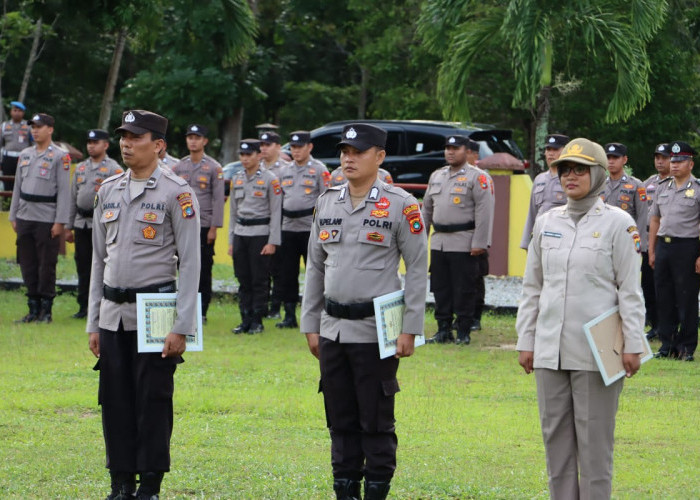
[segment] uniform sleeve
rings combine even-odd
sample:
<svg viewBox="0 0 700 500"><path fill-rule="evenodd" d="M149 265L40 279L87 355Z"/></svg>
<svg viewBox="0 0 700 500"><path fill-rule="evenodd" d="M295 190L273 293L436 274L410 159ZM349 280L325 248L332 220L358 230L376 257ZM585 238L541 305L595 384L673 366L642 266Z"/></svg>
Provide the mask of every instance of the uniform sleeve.
<svg viewBox="0 0 700 500"><path fill-rule="evenodd" d="M318 220L323 202L323 198L318 198L316 204L316 212L314 216L308 243L304 289L301 308L300 329L301 333L319 333L322 313L324 307L325 273L325 266L326 254L319 239L319 229Z"/></svg>
<svg viewBox="0 0 700 500"><path fill-rule="evenodd" d="M648 224L648 216L649 212L646 195L646 190L643 184L640 182L637 186L637 190L635 196L635 203L636 223L640 234L646 233L646 227Z"/></svg>
<svg viewBox="0 0 700 500"><path fill-rule="evenodd" d="M422 213L425 226L427 232L429 232L432 223L433 211L434 208L432 196L429 194L431 185L435 174L432 174L429 180L429 183L424 196L423 201Z"/></svg>
<svg viewBox="0 0 700 500"><path fill-rule="evenodd" d="M268 244L280 246L281 244L282 202L282 190L279 181L275 175L268 186L268 198L270 205L270 232L268 240Z"/></svg>
<svg viewBox="0 0 700 500"><path fill-rule="evenodd" d="M171 221L179 263L179 274L176 307L177 315L172 329L172 333L183 334L190 334L194 333L197 308L197 297L201 263L200 248L200 210L196 195L188 185L184 186L178 186L179 190L175 189L171 197L172 201L169 205ZM187 191L191 196L192 206L195 212L194 216L186 217L177 200L177 195Z"/></svg>
<svg viewBox="0 0 700 500"><path fill-rule="evenodd" d="M325 192L327 188L329 188L331 184L331 175L326 166L326 165L321 162L318 162L318 185L319 193Z"/></svg>
<svg viewBox="0 0 700 500"><path fill-rule="evenodd" d="M492 232L495 205L494 201L493 182L489 175L484 172L478 174L472 189L475 202L475 230L471 245L471 248L475 248L488 249L490 245Z"/></svg>
<svg viewBox="0 0 700 500"><path fill-rule="evenodd" d="M89 292L88 311L86 330L89 333L95 333L99 332L99 322L100 306L103 295L103 282L106 253L106 230L105 223L101 222L102 214L102 201L105 194L105 189L101 187L98 191L95 200L95 205L93 214L92 237L93 250Z"/></svg>
<svg viewBox="0 0 700 500"><path fill-rule="evenodd" d="M69 217L68 221L66 225L66 229L72 229L74 225L75 219L77 212L77 196L78 192L77 185L78 170L79 164L75 170L71 181L70 198L70 204Z"/></svg>
<svg viewBox="0 0 700 500"><path fill-rule="evenodd" d="M70 157L67 153L57 159L57 198L56 213L54 222L64 224L69 222L71 206L70 168Z"/></svg>
<svg viewBox="0 0 700 500"><path fill-rule="evenodd" d="M516 329L518 337L516 351L534 351L537 318L539 314L539 303L543 285L543 271L541 259L541 225L544 221L544 216L534 223L533 236L528 247L526 264L516 321Z"/></svg>
<svg viewBox="0 0 700 500"><path fill-rule="evenodd" d="M233 245L234 231L236 226L237 206L237 201L235 195L235 191L234 187L235 183L235 176L231 180L231 188L229 194L229 209L230 213L229 222L229 245Z"/></svg>
<svg viewBox="0 0 700 500"><path fill-rule="evenodd" d="M212 190L212 216L211 227L223 227L224 217L224 205L225 201L223 168L217 163L215 165L215 172L213 173Z"/></svg>
<svg viewBox="0 0 700 500"><path fill-rule="evenodd" d="M12 222L16 221L17 212L19 208L20 195L22 182L23 178L21 165L23 156L20 156L17 167L15 177L13 190L13 194L11 200L10 210L8 219Z"/></svg>
<svg viewBox="0 0 700 500"><path fill-rule="evenodd" d="M535 185L533 185L531 193L528 213L523 232L523 234L521 239L520 248L527 250L530 242L532 238L532 234L536 217L537 215L538 209L535 202Z"/></svg>
<svg viewBox="0 0 700 500"><path fill-rule="evenodd" d="M403 324L402 333L418 335L423 334L424 330L428 264L428 254L427 231L420 212L417 200L411 196L405 199L402 212L402 219L396 235L398 247L405 264L406 271L404 287L405 297L405 309L403 317ZM416 207L412 211L411 207Z"/></svg>

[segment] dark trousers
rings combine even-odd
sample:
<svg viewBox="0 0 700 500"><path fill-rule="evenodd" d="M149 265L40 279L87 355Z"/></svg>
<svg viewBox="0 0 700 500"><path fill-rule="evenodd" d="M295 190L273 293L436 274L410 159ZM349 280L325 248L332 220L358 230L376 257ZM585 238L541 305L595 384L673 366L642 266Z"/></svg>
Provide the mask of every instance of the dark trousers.
<svg viewBox="0 0 700 500"><path fill-rule="evenodd" d="M652 329L657 327L658 320L654 277L654 270L649 265L648 252L642 252L641 281L646 311L646 320L650 325Z"/></svg>
<svg viewBox="0 0 700 500"><path fill-rule="evenodd" d="M270 274L271 284L270 302L274 304L279 304L283 303L282 286L282 266L283 268L281 248L278 248L278 251L272 256L271 263L271 270Z"/></svg>
<svg viewBox="0 0 700 500"><path fill-rule="evenodd" d="M696 238L665 243L661 237L657 242L654 275L658 312L658 331L662 344L660 351L672 355L692 355L697 347L698 335L698 295L700 288L700 275L695 273L695 262L700 254L700 241Z"/></svg>
<svg viewBox="0 0 700 500"><path fill-rule="evenodd" d="M91 271L93 246L92 245L92 228L84 227L86 228L74 228L74 237L76 270L78 275L78 290L77 301L81 309L87 309L88 305L89 291Z"/></svg>
<svg viewBox="0 0 700 500"><path fill-rule="evenodd" d="M14 157L2 155L2 163L0 169L3 173L3 175L11 176L15 176L19 157ZM14 181L9 181L5 181L5 190L9 191L13 191Z"/></svg>
<svg viewBox="0 0 700 500"><path fill-rule="evenodd" d="M212 275L213 259L215 254L214 243L207 243L207 236L210 228L201 228L200 237L201 257L200 278L198 291L201 293L202 311L202 315L206 317L212 294Z"/></svg>
<svg viewBox="0 0 700 500"><path fill-rule="evenodd" d="M96 368L100 370L98 401L102 408L103 431L106 449L107 467L113 471L130 472L168 472L170 467L169 448L173 425L173 405L174 375L177 364L182 362L182 358L162 358L160 353L137 353L136 331L124 331L121 323L118 332L100 329L100 358Z"/></svg>
<svg viewBox="0 0 700 500"><path fill-rule="evenodd" d="M48 222L27 221L18 218L16 222L17 232L17 252L21 271L24 283L28 290L28 298L55 298L56 268L60 242L60 238L51 238L51 228L54 223Z"/></svg>
<svg viewBox="0 0 700 500"><path fill-rule="evenodd" d="M454 313L458 321L471 322L474 316L477 292L477 281L480 276L479 265L479 256L472 256L467 252L447 252L431 250L430 277L430 287L435 299L435 316L436 320L452 321Z"/></svg>
<svg viewBox="0 0 700 500"><path fill-rule="evenodd" d="M396 467L397 437L395 431L394 404L395 394L400 390L396 376L400 360L393 357L380 359L377 343L362 343L346 344L332 341L322 337L320 341L320 364L321 378L320 389L323 393L326 417L331 439L331 460L334 477L358 480L364 477L372 481L391 481Z"/></svg>
<svg viewBox="0 0 700 500"><path fill-rule="evenodd" d="M474 314L474 319L480 322L485 305L485 276L488 276L489 270L488 251L476 257L478 260L478 276L476 280L476 292Z"/></svg>
<svg viewBox="0 0 700 500"><path fill-rule="evenodd" d="M239 304L241 311L265 311L267 307L267 302L269 295L269 275L271 255L261 255L262 248L267 244L269 236L244 236L234 235L233 246L233 259L234 273L239 283Z"/></svg>
<svg viewBox="0 0 700 500"><path fill-rule="evenodd" d="M303 258L306 265L308 243L310 232L302 232L282 231L281 255L282 265L281 273L282 291L282 301L285 303L297 303L299 299L299 282L300 258Z"/></svg>

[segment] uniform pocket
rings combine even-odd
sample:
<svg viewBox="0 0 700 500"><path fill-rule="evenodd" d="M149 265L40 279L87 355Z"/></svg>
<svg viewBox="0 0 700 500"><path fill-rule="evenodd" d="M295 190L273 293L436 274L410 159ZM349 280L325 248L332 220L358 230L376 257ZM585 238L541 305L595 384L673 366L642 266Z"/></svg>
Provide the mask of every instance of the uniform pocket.
<svg viewBox="0 0 700 500"><path fill-rule="evenodd" d="M157 210L142 209L137 212L136 219L139 222L135 225L138 231L133 241L137 244L141 244L157 246L162 246L163 242L163 229L162 225L165 219L165 212L161 210Z"/></svg>
<svg viewBox="0 0 700 500"><path fill-rule="evenodd" d="M120 209L110 209L103 211L100 218L100 222L104 224L106 229L106 244L109 245L115 243L117 240L119 225L118 221L120 213Z"/></svg>
<svg viewBox="0 0 700 500"><path fill-rule="evenodd" d="M381 394L378 401L376 423L377 427L376 432L393 432L395 428L394 408L395 402L395 396L400 390L399 384L397 378L381 381Z"/></svg>
<svg viewBox="0 0 700 500"><path fill-rule="evenodd" d="M357 252L357 263L356 267L360 269L379 270L385 267L392 236L391 232L383 229L369 230L361 230L358 236L358 242L361 243Z"/></svg>

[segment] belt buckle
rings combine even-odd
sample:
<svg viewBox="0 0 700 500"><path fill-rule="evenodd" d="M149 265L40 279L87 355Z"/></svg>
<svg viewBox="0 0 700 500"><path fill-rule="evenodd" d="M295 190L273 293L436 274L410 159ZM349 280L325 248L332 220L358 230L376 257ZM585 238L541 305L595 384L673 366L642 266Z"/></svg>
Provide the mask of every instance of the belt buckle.
<svg viewBox="0 0 700 500"><path fill-rule="evenodd" d="M672 239L671 237L665 236L664 237L664 242L667 243L671 243Z"/></svg>

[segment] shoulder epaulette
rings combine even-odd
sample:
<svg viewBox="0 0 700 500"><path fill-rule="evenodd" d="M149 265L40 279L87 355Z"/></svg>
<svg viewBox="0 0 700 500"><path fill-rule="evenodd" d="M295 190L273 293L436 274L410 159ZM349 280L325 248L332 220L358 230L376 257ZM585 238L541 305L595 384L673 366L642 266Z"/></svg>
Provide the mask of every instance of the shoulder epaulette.
<svg viewBox="0 0 700 500"><path fill-rule="evenodd" d="M168 170L162 169L162 173L160 174L164 177L169 179L177 184L181 186L186 186L189 184L183 178L172 172Z"/></svg>
<svg viewBox="0 0 700 500"><path fill-rule="evenodd" d="M119 179L127 174L126 170L122 172L109 177L102 181L101 185L103 185L107 183L112 182L118 179Z"/></svg>
<svg viewBox="0 0 700 500"><path fill-rule="evenodd" d="M393 184L384 183L384 190L391 193L395 194L403 198L407 198L407 197L411 196L411 194L404 190L404 189Z"/></svg>

